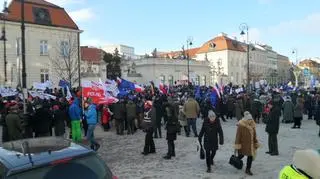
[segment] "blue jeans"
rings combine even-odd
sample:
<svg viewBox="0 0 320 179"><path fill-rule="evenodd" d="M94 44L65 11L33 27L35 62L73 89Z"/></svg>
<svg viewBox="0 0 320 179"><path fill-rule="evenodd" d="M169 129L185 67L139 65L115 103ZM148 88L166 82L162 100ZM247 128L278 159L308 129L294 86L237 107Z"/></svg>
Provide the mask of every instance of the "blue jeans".
<svg viewBox="0 0 320 179"><path fill-rule="evenodd" d="M96 125L93 125L89 124L88 127L87 136L86 137L89 142L90 142L91 146L96 145L97 145L97 143L94 138L94 132Z"/></svg>
<svg viewBox="0 0 320 179"><path fill-rule="evenodd" d="M191 118L189 118L187 119L188 123L188 133L187 135L188 137L191 131L190 128L191 126L194 133L195 136L198 136L197 132L196 123L196 117L195 119Z"/></svg>

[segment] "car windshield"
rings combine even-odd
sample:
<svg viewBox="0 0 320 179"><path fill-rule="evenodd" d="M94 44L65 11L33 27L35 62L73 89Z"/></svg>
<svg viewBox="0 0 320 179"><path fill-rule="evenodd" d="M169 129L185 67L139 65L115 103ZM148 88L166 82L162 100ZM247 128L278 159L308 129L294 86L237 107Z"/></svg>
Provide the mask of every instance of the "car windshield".
<svg viewBox="0 0 320 179"><path fill-rule="evenodd" d="M21 173L19 173L9 177L11 179L58 179L56 178L63 179L75 178L78 179L112 179L112 174L108 167L105 165L101 159L94 155L86 157L77 159L64 163L53 165L46 166L41 168L38 168Z"/></svg>

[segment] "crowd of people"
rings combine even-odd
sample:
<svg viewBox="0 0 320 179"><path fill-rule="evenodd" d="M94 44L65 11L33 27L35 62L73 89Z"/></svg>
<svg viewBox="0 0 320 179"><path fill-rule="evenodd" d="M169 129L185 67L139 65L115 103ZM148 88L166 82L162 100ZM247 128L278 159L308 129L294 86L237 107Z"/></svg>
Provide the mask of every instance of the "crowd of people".
<svg viewBox="0 0 320 179"><path fill-rule="evenodd" d="M256 125L262 122L266 124L266 131L269 137L268 144L270 149L265 153L275 156L279 155L277 138L280 122L280 116L283 115L282 123L293 123L292 128L301 128L303 114L307 114L309 120L315 120L320 127L320 97L318 91L300 91L285 93L277 90L244 92L238 93L221 92L214 104L211 98L205 95L205 91L214 89L210 87L196 87L191 85L171 87L166 94L156 88L151 90L148 86L142 94L132 91L125 96L120 97L118 102L114 104L93 104L92 99L81 98L81 90L74 90L72 99L68 101L60 91L56 89L50 93L58 97L54 99L44 99L29 96L26 102L27 113L23 113L22 100L18 97L0 97L0 105L2 132L2 141L4 142L26 138L52 136L70 137L75 142L81 142L84 135L93 150L98 150L100 146L94 138L95 127L100 123L104 130L108 131L114 127L117 135L132 135L138 130L142 130L146 133L145 138L145 144L142 154L147 155L157 152L153 138L163 138L162 125L166 130L166 137L168 150L163 159L171 159L176 156L175 145L174 141L183 133L187 137L193 136L198 138L200 145L204 147L207 167L207 172L211 172L218 146L224 144L223 130L220 120L224 122L234 119L238 120L234 146L237 158L241 160L247 155L247 164L245 172L249 175L253 175L251 171L252 162L255 158L256 152L259 147L259 143L256 133ZM197 131L197 122L200 119L204 120L200 132ZM66 136L66 128L70 129L69 136Z"/></svg>

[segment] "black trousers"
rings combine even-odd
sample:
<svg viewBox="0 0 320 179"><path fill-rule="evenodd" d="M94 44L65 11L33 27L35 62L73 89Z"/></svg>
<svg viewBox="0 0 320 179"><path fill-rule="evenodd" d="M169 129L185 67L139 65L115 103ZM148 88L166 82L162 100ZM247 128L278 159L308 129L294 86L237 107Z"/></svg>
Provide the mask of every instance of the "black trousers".
<svg viewBox="0 0 320 179"><path fill-rule="evenodd" d="M302 117L294 117L294 126L292 127L296 127L300 128L301 126Z"/></svg>
<svg viewBox="0 0 320 179"><path fill-rule="evenodd" d="M308 108L308 119L310 119L311 120L313 116L313 112L312 108Z"/></svg>
<svg viewBox="0 0 320 179"><path fill-rule="evenodd" d="M249 169L250 170L252 166L253 158L253 156L248 156L247 159L247 165L246 169ZM239 159L243 159L244 157L244 155L240 154L238 156Z"/></svg>
<svg viewBox="0 0 320 179"><path fill-rule="evenodd" d="M121 119L115 119L115 121L116 131L118 135L123 135L124 129L124 121Z"/></svg>
<svg viewBox="0 0 320 179"><path fill-rule="evenodd" d="M167 156L171 156L169 157L175 156L175 147L174 140L168 140L167 143L168 147L168 151Z"/></svg>
<svg viewBox="0 0 320 179"><path fill-rule="evenodd" d="M84 136L87 136L88 127L87 120L82 120L82 123L84 131Z"/></svg>
<svg viewBox="0 0 320 179"><path fill-rule="evenodd" d="M228 111L226 117L228 120L229 118L232 119L233 117L233 111Z"/></svg>
<svg viewBox="0 0 320 179"><path fill-rule="evenodd" d="M255 122L258 123L260 122L260 118L261 114L260 113L256 113L253 117Z"/></svg>
<svg viewBox="0 0 320 179"><path fill-rule="evenodd" d="M212 149L208 149L207 151L206 149L206 163L208 168L211 168L211 165L213 165L213 160L216 154L216 150Z"/></svg>
<svg viewBox="0 0 320 179"><path fill-rule="evenodd" d="M128 117L127 120L127 126L128 134L133 134L134 132L134 117Z"/></svg>
<svg viewBox="0 0 320 179"><path fill-rule="evenodd" d="M145 141L144 152L146 154L150 153L154 153L155 151L155 144L153 138L153 129L149 129L146 133L145 137Z"/></svg>
<svg viewBox="0 0 320 179"><path fill-rule="evenodd" d="M268 136L268 140L269 152L272 154L276 154L280 153L278 151L278 147L277 134L269 134Z"/></svg>
<svg viewBox="0 0 320 179"><path fill-rule="evenodd" d="M158 133L159 135L159 137L162 138L161 125L161 118L159 119L157 119L155 128L154 133L154 137L157 138L158 138Z"/></svg>

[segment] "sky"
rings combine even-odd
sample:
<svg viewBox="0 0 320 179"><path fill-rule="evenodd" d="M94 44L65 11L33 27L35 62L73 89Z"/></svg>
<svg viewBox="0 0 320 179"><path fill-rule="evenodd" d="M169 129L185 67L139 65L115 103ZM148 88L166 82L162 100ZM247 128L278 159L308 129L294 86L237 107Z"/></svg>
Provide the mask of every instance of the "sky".
<svg viewBox="0 0 320 179"><path fill-rule="evenodd" d="M69 14L78 25L80 29L84 31L81 36L81 45L87 45L99 47L103 47L107 44L122 44L134 47L137 54L141 54L150 53L155 47L159 51L169 51L180 50L190 36L193 40L193 47L198 47L207 41L213 38L222 32L226 33L230 36L241 39L239 25L245 22L249 27L249 41L268 45L272 46L275 51L292 59L296 57L292 53L294 48L298 53L298 58L320 57L320 8L320 0L46 0L65 8Z"/></svg>

